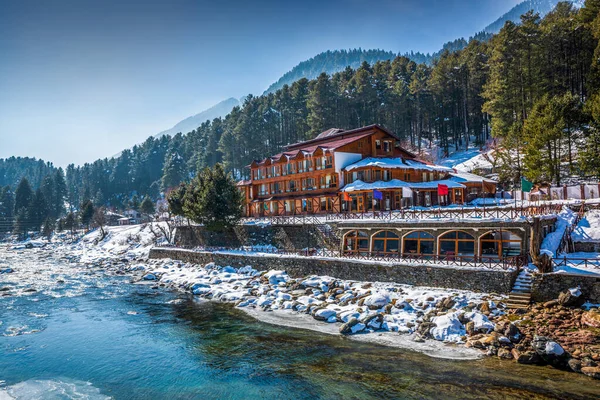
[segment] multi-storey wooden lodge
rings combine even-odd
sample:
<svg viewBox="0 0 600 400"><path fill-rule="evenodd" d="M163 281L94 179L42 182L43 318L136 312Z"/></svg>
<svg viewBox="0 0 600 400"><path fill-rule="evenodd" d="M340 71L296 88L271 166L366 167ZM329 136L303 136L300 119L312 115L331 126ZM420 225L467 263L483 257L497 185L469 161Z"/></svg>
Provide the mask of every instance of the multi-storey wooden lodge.
<svg viewBox="0 0 600 400"><path fill-rule="evenodd" d="M495 182L472 174L459 173L450 168L431 164L418 159L414 154L400 147L399 138L377 124L352 130L330 129L318 135L315 139L287 146L284 152L250 164L251 180L241 181L237 184L246 194L246 215L255 217L278 215L285 215L394 210L409 206L429 206L441 204L463 203L472 197L487 193L495 193Z"/></svg>

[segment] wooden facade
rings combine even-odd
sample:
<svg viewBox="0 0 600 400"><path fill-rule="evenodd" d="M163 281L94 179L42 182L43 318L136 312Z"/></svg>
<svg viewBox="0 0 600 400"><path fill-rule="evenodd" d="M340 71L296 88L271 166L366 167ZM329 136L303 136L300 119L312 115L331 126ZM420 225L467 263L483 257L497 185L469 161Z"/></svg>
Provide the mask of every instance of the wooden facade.
<svg viewBox="0 0 600 400"><path fill-rule="evenodd" d="M403 198L401 187L386 187L386 183L399 181L417 184L447 179L449 171L428 166L413 154L400 147L399 139L392 133L377 125L350 130L331 129L322 133L312 140L287 146L284 152L250 164L250 180L238 183L246 198L245 215L255 217L286 215L337 213L346 211L361 212L376 210L392 210L413 205L431 205L442 203L461 203L465 201L464 185L455 184L460 190L451 189L445 199L437 199L437 187L416 189L412 199ZM407 168L368 167L345 170L350 166L363 160L372 158L378 160L408 160ZM373 199L373 190L350 190L348 185L359 180L366 182L381 182L385 187L382 199Z"/></svg>

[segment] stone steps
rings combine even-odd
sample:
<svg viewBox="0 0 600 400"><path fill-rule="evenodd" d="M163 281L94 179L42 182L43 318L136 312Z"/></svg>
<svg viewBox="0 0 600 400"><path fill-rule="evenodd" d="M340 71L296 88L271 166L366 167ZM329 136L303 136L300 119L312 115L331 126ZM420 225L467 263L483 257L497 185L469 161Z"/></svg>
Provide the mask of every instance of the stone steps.
<svg viewBox="0 0 600 400"><path fill-rule="evenodd" d="M509 297L506 303L507 307L511 309L524 308L528 308L531 302L531 297L532 275L528 270L524 269L519 274L513 286L513 290L509 293Z"/></svg>

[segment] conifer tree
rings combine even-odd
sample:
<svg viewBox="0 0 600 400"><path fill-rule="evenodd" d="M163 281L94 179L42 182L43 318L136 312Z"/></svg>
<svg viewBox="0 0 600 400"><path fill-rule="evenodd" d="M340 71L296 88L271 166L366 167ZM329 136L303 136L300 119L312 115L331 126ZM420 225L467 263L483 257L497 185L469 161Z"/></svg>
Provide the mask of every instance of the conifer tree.
<svg viewBox="0 0 600 400"><path fill-rule="evenodd" d="M91 200L87 200L81 205L80 212L80 220L81 224L85 226L88 230L94 214L94 206Z"/></svg>
<svg viewBox="0 0 600 400"><path fill-rule="evenodd" d="M212 169L205 169L189 184L185 194L184 201L183 210L186 216L192 220L203 225L210 230L220 231L232 227L238 222L242 215L243 205L243 197L231 175L226 174L222 166L218 164Z"/></svg>
<svg viewBox="0 0 600 400"><path fill-rule="evenodd" d="M155 206L153 201L147 196L145 196L140 206L140 209L142 213L148 215L152 215L155 211Z"/></svg>

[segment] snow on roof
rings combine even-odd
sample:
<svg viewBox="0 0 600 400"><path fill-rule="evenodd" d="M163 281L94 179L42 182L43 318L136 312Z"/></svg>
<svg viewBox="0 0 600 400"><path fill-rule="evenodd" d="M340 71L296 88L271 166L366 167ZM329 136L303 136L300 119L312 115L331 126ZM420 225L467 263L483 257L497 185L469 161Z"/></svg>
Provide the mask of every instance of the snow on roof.
<svg viewBox="0 0 600 400"><path fill-rule="evenodd" d="M496 181L473 174L472 173L459 171L455 173L450 173L451 176L450 180L461 183L468 182L482 183L485 182L493 183L497 183Z"/></svg>
<svg viewBox="0 0 600 400"><path fill-rule="evenodd" d="M393 179L389 181L378 181L371 183L367 183L360 180L357 180L345 186L341 191L347 192L367 190L378 190L393 189L408 188L417 190L422 189L437 189L438 184L446 185L450 188L465 188L465 186L459 183L449 180L444 180L425 182L407 182L396 179Z"/></svg>
<svg viewBox="0 0 600 400"><path fill-rule="evenodd" d="M447 167L436 165L429 165L423 162L415 160L405 159L399 157L395 158L384 158L368 157L345 167L344 170L348 171L359 168L368 167L391 168L416 169L430 171L437 171L452 172L453 170Z"/></svg>
<svg viewBox="0 0 600 400"><path fill-rule="evenodd" d="M492 163L495 158L494 150L483 153L476 149L471 149L469 150L455 153L450 156L441 162L443 165L452 167L459 171L470 172L476 169L492 169L493 165Z"/></svg>

